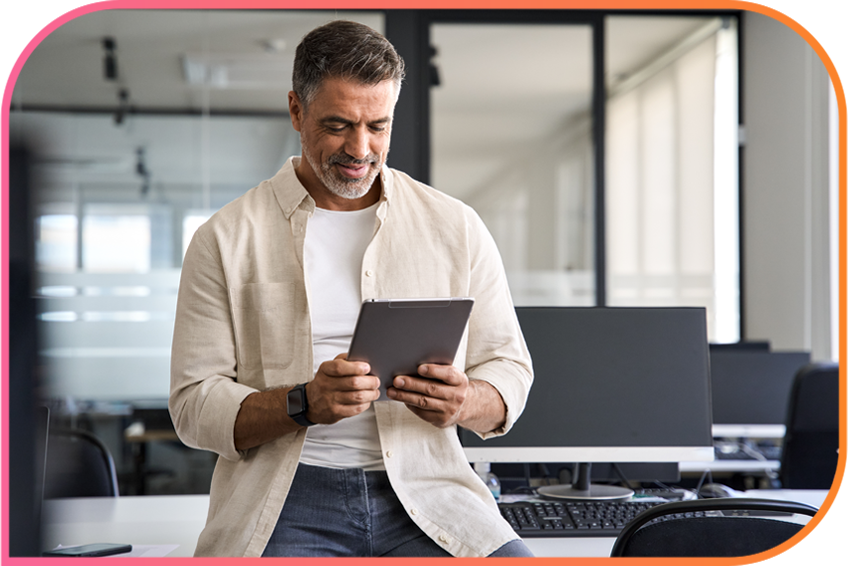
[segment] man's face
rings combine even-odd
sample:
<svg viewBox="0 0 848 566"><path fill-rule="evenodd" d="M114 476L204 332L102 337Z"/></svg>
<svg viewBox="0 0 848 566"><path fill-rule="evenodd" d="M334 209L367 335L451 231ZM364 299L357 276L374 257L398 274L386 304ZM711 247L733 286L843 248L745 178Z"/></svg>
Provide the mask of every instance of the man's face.
<svg viewBox="0 0 848 566"><path fill-rule="evenodd" d="M306 111L294 93L289 93L289 106L294 128L300 132L303 157L297 173L317 202L325 198L348 207L336 197L349 200L361 199L369 192L386 160L389 149L391 124L396 97L394 81L384 81L375 85L363 85L353 81L331 78L324 80Z"/></svg>

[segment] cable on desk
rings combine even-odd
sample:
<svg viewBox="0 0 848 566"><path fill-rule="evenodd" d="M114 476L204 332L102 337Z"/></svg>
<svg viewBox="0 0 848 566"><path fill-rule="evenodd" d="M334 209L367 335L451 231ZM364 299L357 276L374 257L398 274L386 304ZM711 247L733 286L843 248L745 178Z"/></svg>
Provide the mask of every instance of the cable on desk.
<svg viewBox="0 0 848 566"><path fill-rule="evenodd" d="M630 489L631 491L635 491L635 489L630 483L621 470L617 463L613 462L612 465L614 471L626 488Z"/></svg>
<svg viewBox="0 0 848 566"><path fill-rule="evenodd" d="M711 471L708 467L702 474L696 487L694 491L697 497L700 498L702 497L700 492L706 478L709 476L709 483L713 482Z"/></svg>

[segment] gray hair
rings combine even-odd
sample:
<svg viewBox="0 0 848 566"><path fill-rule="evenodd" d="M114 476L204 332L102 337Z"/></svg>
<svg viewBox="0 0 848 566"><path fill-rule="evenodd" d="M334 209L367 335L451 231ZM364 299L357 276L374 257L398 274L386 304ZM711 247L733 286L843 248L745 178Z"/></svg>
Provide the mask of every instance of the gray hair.
<svg viewBox="0 0 848 566"><path fill-rule="evenodd" d="M296 49L292 79L293 90L305 109L313 100L323 80L330 77L356 81L364 85L375 85L386 80L394 80L398 95L405 72L404 62L390 42L382 35L369 27L353 21L336 20L312 30L302 40Z"/></svg>

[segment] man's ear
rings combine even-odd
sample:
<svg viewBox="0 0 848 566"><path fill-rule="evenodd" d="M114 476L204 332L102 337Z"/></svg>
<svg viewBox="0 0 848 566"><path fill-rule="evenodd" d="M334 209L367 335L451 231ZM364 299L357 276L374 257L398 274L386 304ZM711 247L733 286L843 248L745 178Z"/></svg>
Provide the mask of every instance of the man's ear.
<svg viewBox="0 0 848 566"><path fill-rule="evenodd" d="M303 124L304 109L297 95L293 90L288 93L288 103L290 115L293 127L296 131L301 132L302 122Z"/></svg>

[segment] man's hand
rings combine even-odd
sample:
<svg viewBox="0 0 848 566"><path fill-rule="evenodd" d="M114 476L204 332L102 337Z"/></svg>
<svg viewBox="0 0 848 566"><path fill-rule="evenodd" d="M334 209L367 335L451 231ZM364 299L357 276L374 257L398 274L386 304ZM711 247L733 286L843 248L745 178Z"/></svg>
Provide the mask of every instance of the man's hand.
<svg viewBox="0 0 848 566"><path fill-rule="evenodd" d="M494 431L504 425L506 418L506 406L499 392L490 384L481 380L469 380L465 373L453 366L433 364L422 364L417 370L421 377L399 376L394 378L392 387L387 390L389 398L405 403L408 408L419 417L439 428L443 428L456 424L470 430L482 433Z"/></svg>
<svg viewBox="0 0 848 566"><path fill-rule="evenodd" d="M309 407L306 417L312 422L322 424L332 424L345 418L357 415L368 409L371 403L380 396L380 381L378 377L368 374L370 367L368 363L347 361L347 354L341 354L333 360L322 362L314 379L306 385L306 390Z"/></svg>
<svg viewBox="0 0 848 566"><path fill-rule="evenodd" d="M417 370L421 377L395 376L392 386L387 391L389 398L405 403L409 409L419 417L439 428L444 428L460 422L463 407L466 402L470 389L469 378L455 366L432 364L421 364Z"/></svg>
<svg viewBox="0 0 848 566"><path fill-rule="evenodd" d="M346 354L341 354L334 360L322 363L313 381L306 385L309 407L306 418L315 423L330 424L365 411L373 400L379 398L379 379L366 373L371 370L367 363L346 361ZM295 431L303 427L287 416L286 395L291 388L277 388L250 394L242 402L234 427L234 445L239 450L246 450L260 445Z"/></svg>

